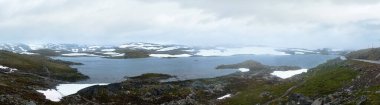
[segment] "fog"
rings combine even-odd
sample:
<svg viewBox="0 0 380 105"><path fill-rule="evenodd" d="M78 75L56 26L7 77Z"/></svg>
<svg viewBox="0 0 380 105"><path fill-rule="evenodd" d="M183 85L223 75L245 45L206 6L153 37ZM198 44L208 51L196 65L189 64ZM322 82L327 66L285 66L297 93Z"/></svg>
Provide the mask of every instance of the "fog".
<svg viewBox="0 0 380 105"><path fill-rule="evenodd" d="M320 48L330 48L351 49L366 48L372 46L380 46L380 15L377 10L380 10L380 2L373 0L363 0L359 1L349 0L309 0L305 1L293 0L209 0L109 0L7 0L0 0L0 43L32 43L36 44L45 43L67 43L90 44L101 44L105 45L120 44L131 42L146 42L168 44L178 44L196 46L238 46L259 45L279 47Z"/></svg>

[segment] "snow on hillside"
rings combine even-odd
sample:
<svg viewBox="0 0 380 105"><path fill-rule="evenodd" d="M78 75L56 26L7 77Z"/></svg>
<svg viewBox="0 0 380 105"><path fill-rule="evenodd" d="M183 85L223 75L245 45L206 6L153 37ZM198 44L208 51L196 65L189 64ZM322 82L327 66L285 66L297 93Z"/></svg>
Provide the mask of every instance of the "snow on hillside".
<svg viewBox="0 0 380 105"><path fill-rule="evenodd" d="M275 71L272 73L271 74L281 78L284 79L289 78L295 75L303 73L308 71L308 69L298 69L300 70L295 70L281 71Z"/></svg>
<svg viewBox="0 0 380 105"><path fill-rule="evenodd" d="M103 54L113 57L120 57L125 55L125 54L113 52L107 52L103 53Z"/></svg>
<svg viewBox="0 0 380 105"><path fill-rule="evenodd" d="M38 55L36 53L26 52L22 52L19 54L32 55Z"/></svg>
<svg viewBox="0 0 380 105"><path fill-rule="evenodd" d="M119 48L123 48L138 49L153 50L157 50L162 48L162 46L158 44L146 43L127 43L129 44L120 45Z"/></svg>
<svg viewBox="0 0 380 105"><path fill-rule="evenodd" d="M69 53L65 54L62 54L62 56L72 57L85 56L96 56L98 55L84 53Z"/></svg>
<svg viewBox="0 0 380 105"><path fill-rule="evenodd" d="M239 68L238 70L241 72L247 72L251 70L248 68Z"/></svg>
<svg viewBox="0 0 380 105"><path fill-rule="evenodd" d="M171 58L184 57L190 57L193 55L187 54L180 54L176 55L164 54L151 54L148 56L153 57L166 58Z"/></svg>
<svg viewBox="0 0 380 105"><path fill-rule="evenodd" d="M28 44L28 45L31 50L35 50L42 49L45 47L42 45L32 44Z"/></svg>
<svg viewBox="0 0 380 105"><path fill-rule="evenodd" d="M225 95L216 99L221 100L228 98L232 97L231 96L231 94L227 94Z"/></svg>
<svg viewBox="0 0 380 105"><path fill-rule="evenodd" d="M189 47L178 45L164 45L160 44L144 43L128 43L126 44L121 45L117 48L126 49L135 49L150 50L162 52L167 51L177 50L182 48L183 49L190 49Z"/></svg>
<svg viewBox="0 0 380 105"><path fill-rule="evenodd" d="M24 44L0 44L0 50L4 50L20 53L21 52L25 52L29 50L31 50L29 46Z"/></svg>
<svg viewBox="0 0 380 105"><path fill-rule="evenodd" d="M100 51L107 52L111 52L117 50L115 49L103 49Z"/></svg>
<svg viewBox="0 0 380 105"><path fill-rule="evenodd" d="M0 65L0 71L6 73L12 73L18 70L19 69L13 68L12 68L5 66Z"/></svg>
<svg viewBox="0 0 380 105"><path fill-rule="evenodd" d="M325 54L340 54L340 50L328 50L321 49L313 50L298 48L284 48L278 49L280 48L264 47L244 47L226 48L220 47L210 48L204 49L206 48L200 48L190 47L179 45L170 45L147 43L129 43L118 46L94 46L71 44L45 44L41 45L27 44L0 44L0 50L5 50L23 54L34 54L27 51L42 49L48 49L56 51L59 51L63 53L70 53L61 55L64 56L95 56L92 54L98 54L103 55L107 57L124 56L123 51L133 50L142 51L148 52L153 57L180 57L203 56L222 56L245 55L249 54L258 55L287 55L292 54L296 55L311 54L321 54L322 51L324 55Z"/></svg>
<svg viewBox="0 0 380 105"><path fill-rule="evenodd" d="M157 50L158 51L168 51L175 50L180 48L182 47L174 46L172 47L168 47Z"/></svg>
<svg viewBox="0 0 380 105"><path fill-rule="evenodd" d="M229 48L213 49L203 50L199 50L199 52L194 55L203 56L226 56L239 55L246 54L263 55L290 55L283 52L279 51L274 48L266 47L244 47L240 48Z"/></svg>
<svg viewBox="0 0 380 105"><path fill-rule="evenodd" d="M60 84L55 88L57 89L40 90L38 90L36 91L45 95L46 99L48 99L52 101L57 102L59 101L65 96L71 95L76 93L80 90L91 86L100 85L109 85L106 83L100 83L96 84Z"/></svg>

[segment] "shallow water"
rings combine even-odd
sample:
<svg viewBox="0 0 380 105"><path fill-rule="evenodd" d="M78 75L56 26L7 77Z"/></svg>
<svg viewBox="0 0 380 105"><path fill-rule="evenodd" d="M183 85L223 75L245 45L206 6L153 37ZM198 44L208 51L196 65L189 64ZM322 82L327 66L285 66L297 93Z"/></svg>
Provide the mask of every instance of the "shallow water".
<svg viewBox="0 0 380 105"><path fill-rule="evenodd" d="M330 59L338 57L334 55L285 55L281 56L271 55L239 55L235 56L213 57L196 57L174 58L169 59L167 58L152 58L130 59L109 59L97 57L55 57L58 59L66 60L70 61L83 63L85 65L77 65L72 67L77 68L83 74L90 76L90 79L83 81L77 83L111 83L123 81L125 76L135 76L140 75L146 73L162 73L174 75L178 76L179 79L183 80L187 79L206 78L210 78L230 74L239 70L216 70L215 67L222 64L230 64L239 63L248 60L255 60L267 65L279 66L280 65L286 65L299 66L303 68L309 68L314 67Z"/></svg>

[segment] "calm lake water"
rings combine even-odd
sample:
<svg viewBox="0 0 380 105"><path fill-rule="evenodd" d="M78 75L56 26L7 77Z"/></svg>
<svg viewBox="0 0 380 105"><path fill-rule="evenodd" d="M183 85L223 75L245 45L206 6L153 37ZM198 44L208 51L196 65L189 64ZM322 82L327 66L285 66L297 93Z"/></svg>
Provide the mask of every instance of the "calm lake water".
<svg viewBox="0 0 380 105"><path fill-rule="evenodd" d="M183 80L188 79L204 78L208 78L220 76L229 74L238 71L236 70L216 70L215 67L222 64L233 64L242 62L248 60L255 60L267 65L279 66L280 65L286 65L299 66L303 68L311 68L316 66L330 59L338 57L334 55L287 55L283 56L269 55L239 55L235 56L215 57L198 57L176 58L169 59L165 58L153 58L131 59L109 59L97 57L55 57L58 59L70 61L83 63L85 65L77 65L72 67L77 68L83 74L90 76L90 79L83 81L77 83L111 83L123 81L125 76L135 76L140 75L146 73L162 73L174 75L178 76L178 78Z"/></svg>

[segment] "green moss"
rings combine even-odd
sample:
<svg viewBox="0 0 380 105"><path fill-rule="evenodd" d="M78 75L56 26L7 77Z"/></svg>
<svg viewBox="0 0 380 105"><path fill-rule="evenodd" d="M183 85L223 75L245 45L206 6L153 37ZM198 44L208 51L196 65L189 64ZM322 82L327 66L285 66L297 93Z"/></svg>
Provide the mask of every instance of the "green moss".
<svg viewBox="0 0 380 105"><path fill-rule="evenodd" d="M329 65L331 66L326 66L315 69L312 72L308 73L305 83L295 90L295 93L299 93L312 97L316 97L325 95L330 94L336 91L341 88L345 85L351 82L351 80L355 78L358 74L358 72L348 67L344 67L335 65Z"/></svg>
<svg viewBox="0 0 380 105"><path fill-rule="evenodd" d="M31 73L36 74L41 76L50 77L56 79L70 81L76 81L84 79L87 79L88 77L80 73L75 69L70 67L69 64L75 64L73 63L65 62L57 60L54 60L50 58L42 56L33 55L26 55L16 54L11 52L5 51L0 51L0 65L8 66L9 67L16 68L23 72Z"/></svg>
<svg viewBox="0 0 380 105"><path fill-rule="evenodd" d="M45 56L58 56L62 54L60 53L50 49L40 49L38 50L34 50L30 51L30 52L39 54Z"/></svg>
<svg viewBox="0 0 380 105"><path fill-rule="evenodd" d="M348 54L347 55L348 58L359 59L375 60L380 60L380 48L372 48L368 49L365 49L352 52Z"/></svg>
<svg viewBox="0 0 380 105"><path fill-rule="evenodd" d="M380 105L380 85L376 86L372 86L370 87L357 92L355 94L356 97L366 96L367 97L367 101L363 104L368 105Z"/></svg>
<svg viewBox="0 0 380 105"><path fill-rule="evenodd" d="M250 85L241 89L238 94L230 98L226 99L223 103L223 104L230 105L251 105L260 104L258 103L264 104L264 103L279 97L283 94L290 88L296 84L296 82L285 82L276 84L268 83L261 81L253 81L249 83ZM267 91L267 95L263 95L265 91L266 93Z"/></svg>

